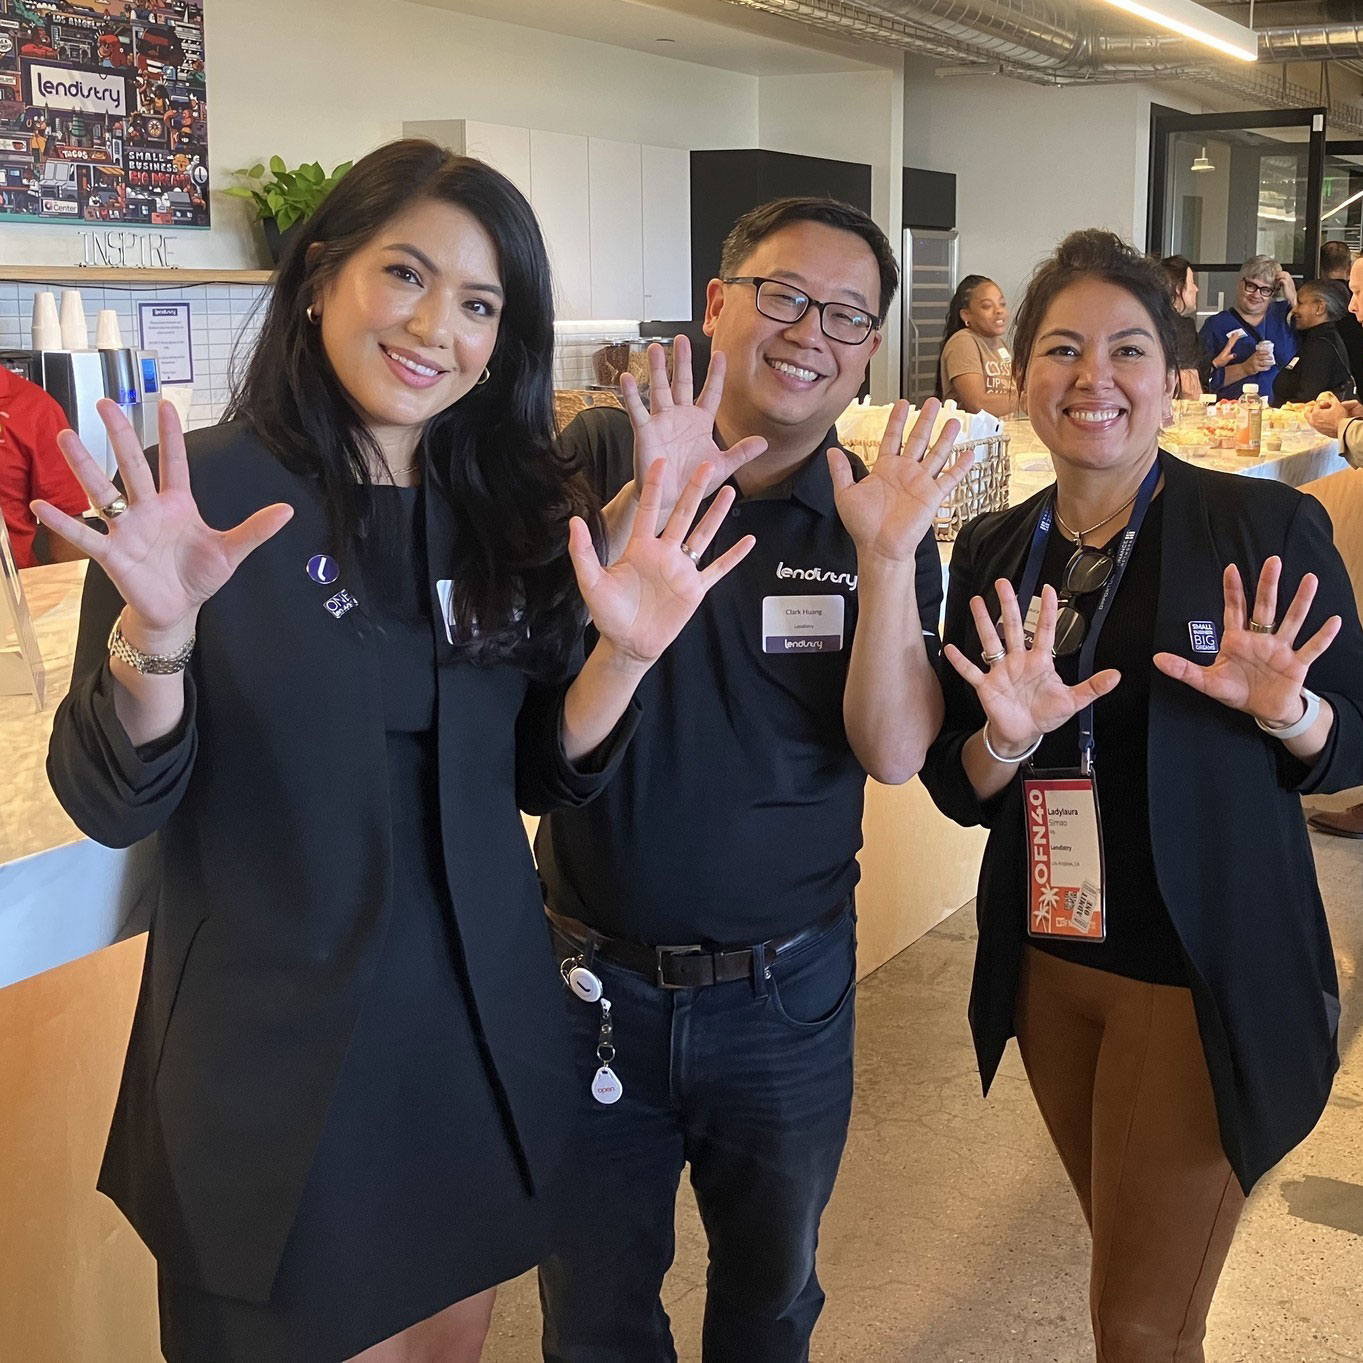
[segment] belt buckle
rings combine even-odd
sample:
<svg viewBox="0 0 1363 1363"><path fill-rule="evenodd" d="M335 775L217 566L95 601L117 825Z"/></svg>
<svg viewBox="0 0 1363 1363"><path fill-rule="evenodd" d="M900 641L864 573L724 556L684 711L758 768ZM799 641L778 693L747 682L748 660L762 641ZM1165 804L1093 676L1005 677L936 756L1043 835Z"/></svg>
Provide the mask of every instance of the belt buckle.
<svg viewBox="0 0 1363 1363"><path fill-rule="evenodd" d="M664 979L664 957L683 956L695 956L708 954L700 943L681 946L655 946L655 982L658 987L667 990L677 990L696 987L692 985L674 983Z"/></svg>

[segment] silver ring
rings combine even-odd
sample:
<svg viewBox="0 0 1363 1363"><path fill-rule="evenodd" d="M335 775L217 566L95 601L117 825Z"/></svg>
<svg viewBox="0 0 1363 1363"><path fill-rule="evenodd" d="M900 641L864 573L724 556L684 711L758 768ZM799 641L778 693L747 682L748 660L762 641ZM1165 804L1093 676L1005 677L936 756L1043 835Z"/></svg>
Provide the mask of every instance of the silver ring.
<svg viewBox="0 0 1363 1363"><path fill-rule="evenodd" d="M698 567L702 556L701 552L695 550L683 543L680 547L682 551Z"/></svg>
<svg viewBox="0 0 1363 1363"><path fill-rule="evenodd" d="M1259 634L1273 634L1276 630L1276 624L1272 625L1264 625L1250 618L1248 626L1250 631Z"/></svg>
<svg viewBox="0 0 1363 1363"><path fill-rule="evenodd" d="M993 654L982 654L982 661L987 665L993 666L1007 657L1007 650L1003 649Z"/></svg>
<svg viewBox="0 0 1363 1363"><path fill-rule="evenodd" d="M112 501L105 505L96 509L97 514L106 521L110 521L125 513L128 509L128 503L124 497L116 496Z"/></svg>

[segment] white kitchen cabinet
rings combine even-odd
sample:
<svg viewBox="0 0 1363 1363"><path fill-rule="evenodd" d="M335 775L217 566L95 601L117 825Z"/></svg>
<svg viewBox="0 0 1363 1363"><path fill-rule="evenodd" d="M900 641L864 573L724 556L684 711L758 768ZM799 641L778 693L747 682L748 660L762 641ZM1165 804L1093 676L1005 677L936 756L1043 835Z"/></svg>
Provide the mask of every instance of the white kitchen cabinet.
<svg viewBox="0 0 1363 1363"><path fill-rule="evenodd" d="M645 145L641 148L642 176L643 308L641 315L645 320L692 320L690 177L690 154L688 150Z"/></svg>
<svg viewBox="0 0 1363 1363"><path fill-rule="evenodd" d="M404 135L428 138L460 154L478 158L503 173L529 198L531 180L530 129L459 119L458 120L410 121L404 123Z"/></svg>
<svg viewBox="0 0 1363 1363"><path fill-rule="evenodd" d="M555 279L556 314L561 319L587 319L593 317L589 177L589 145L587 136L530 130L530 196L544 234Z"/></svg>
<svg viewBox="0 0 1363 1363"><path fill-rule="evenodd" d="M640 144L593 138L589 142L589 184L591 283L592 316L598 319L640 319L646 316L644 306L642 149Z"/></svg>

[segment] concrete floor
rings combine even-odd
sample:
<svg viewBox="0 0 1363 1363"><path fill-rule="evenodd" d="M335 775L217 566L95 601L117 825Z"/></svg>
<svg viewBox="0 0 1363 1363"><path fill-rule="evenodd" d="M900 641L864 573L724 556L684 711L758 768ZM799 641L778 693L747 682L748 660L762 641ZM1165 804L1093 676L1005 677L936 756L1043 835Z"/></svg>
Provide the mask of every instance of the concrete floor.
<svg viewBox="0 0 1363 1363"><path fill-rule="evenodd" d="M815 1363L1085 1363L1093 1358L1087 1323L1087 1244L1079 1209L1043 1128L1013 1046L988 1100L982 1100L964 1015L974 944L973 906L967 906L862 983L858 1001L857 1098L840 1180L823 1224L820 1274L829 1298L812 1346ZM1313 1135L1259 1184L1249 1204L1210 1316L1207 1363L1363 1363L1363 992L1357 972L1363 949L1363 842L1313 837L1321 884L1332 925L1344 997L1342 1064L1330 1106ZM678 1209L678 1256L664 1293L683 1363L698 1363L706 1249L693 1202L685 1193ZM484 1363L534 1363L540 1314L532 1275L503 1289Z"/></svg>

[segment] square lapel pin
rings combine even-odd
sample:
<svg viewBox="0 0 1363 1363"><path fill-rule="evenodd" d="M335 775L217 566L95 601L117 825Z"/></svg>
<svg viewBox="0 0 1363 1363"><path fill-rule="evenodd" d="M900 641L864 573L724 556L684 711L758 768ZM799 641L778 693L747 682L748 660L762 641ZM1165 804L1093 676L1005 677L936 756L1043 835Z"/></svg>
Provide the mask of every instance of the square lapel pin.
<svg viewBox="0 0 1363 1363"><path fill-rule="evenodd" d="M1214 655L1218 652L1219 644L1216 626L1213 621L1203 620L1199 621L1190 621L1188 625L1191 648L1194 653Z"/></svg>

